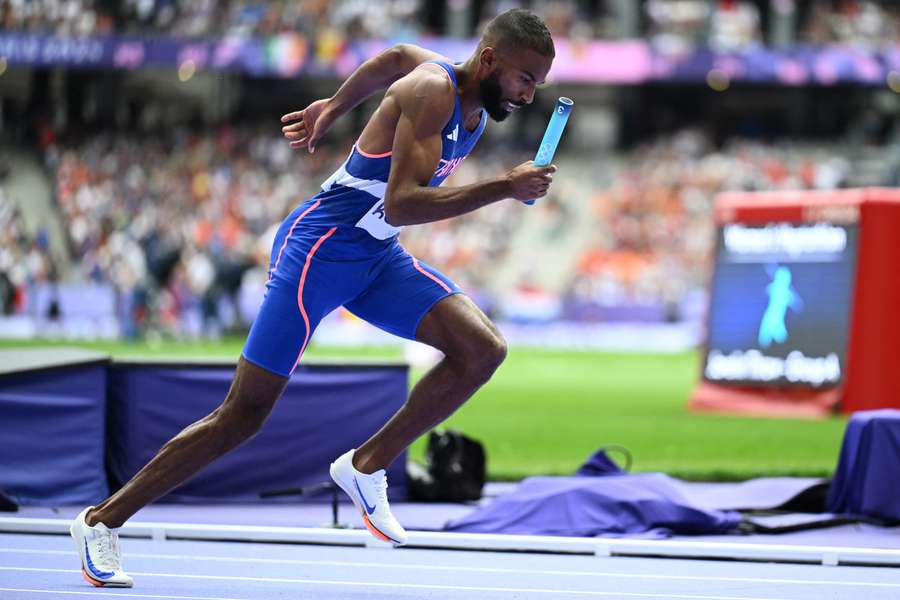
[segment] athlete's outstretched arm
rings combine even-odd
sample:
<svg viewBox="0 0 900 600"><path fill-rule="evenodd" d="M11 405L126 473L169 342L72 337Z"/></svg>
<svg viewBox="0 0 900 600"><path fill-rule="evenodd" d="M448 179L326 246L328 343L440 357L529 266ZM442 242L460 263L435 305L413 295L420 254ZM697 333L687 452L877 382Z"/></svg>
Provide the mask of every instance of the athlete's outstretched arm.
<svg viewBox="0 0 900 600"><path fill-rule="evenodd" d="M442 130L453 114L455 103L454 91L446 77L429 69L422 69L390 86L385 102L396 102L400 112L393 141L391 167L385 197L385 217L388 223L395 226L432 222L460 215L506 198L514 198L522 201L545 196L556 166L535 167L531 161L519 165L503 176L460 187L428 187L440 160L442 147Z"/></svg>
<svg viewBox="0 0 900 600"><path fill-rule="evenodd" d="M374 93L384 89L413 70L418 65L429 60L450 60L440 54L412 44L397 44L365 62L354 71L331 98L317 100L309 105L306 109L285 114L281 118L282 123L289 123L282 128L283 134L293 148L308 147L310 152L314 151L316 143L337 119L351 110Z"/></svg>

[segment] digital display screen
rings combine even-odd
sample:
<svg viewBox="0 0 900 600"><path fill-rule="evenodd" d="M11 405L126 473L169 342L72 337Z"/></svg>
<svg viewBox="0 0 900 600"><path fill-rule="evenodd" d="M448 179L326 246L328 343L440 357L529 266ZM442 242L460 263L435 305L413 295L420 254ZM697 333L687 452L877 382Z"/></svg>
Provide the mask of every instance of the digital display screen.
<svg viewBox="0 0 900 600"><path fill-rule="evenodd" d="M837 385L842 379L845 368L857 250L858 227L854 225L774 223L762 226L727 224L719 227L711 299L707 350L704 363L704 378L711 382L758 385L822 387Z"/></svg>

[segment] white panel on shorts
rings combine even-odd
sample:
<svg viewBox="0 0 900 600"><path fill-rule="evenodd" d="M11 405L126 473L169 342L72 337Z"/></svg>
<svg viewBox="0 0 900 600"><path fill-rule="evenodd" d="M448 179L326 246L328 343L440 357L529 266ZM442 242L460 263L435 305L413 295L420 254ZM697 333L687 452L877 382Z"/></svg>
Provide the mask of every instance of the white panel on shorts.
<svg viewBox="0 0 900 600"><path fill-rule="evenodd" d="M376 239L384 240L399 234L402 228L390 225L385 219L384 200L380 200L375 203L357 223L356 226L365 230Z"/></svg>

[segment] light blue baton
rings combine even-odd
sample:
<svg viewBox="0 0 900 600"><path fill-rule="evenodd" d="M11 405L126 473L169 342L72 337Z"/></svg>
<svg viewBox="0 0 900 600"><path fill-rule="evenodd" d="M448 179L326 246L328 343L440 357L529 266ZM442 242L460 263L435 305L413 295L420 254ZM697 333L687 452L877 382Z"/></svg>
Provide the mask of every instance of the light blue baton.
<svg viewBox="0 0 900 600"><path fill-rule="evenodd" d="M574 102L570 99L566 97L560 97L547 126L546 130L533 162L535 166L546 166L550 165L564 130L573 106ZM529 205L533 205L536 200L532 199L524 202Z"/></svg>

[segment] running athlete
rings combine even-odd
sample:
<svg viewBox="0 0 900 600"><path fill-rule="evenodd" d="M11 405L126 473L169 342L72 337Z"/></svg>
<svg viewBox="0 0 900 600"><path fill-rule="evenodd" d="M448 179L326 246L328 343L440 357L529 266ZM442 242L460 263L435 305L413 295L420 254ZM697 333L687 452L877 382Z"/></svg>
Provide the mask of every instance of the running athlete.
<svg viewBox="0 0 900 600"><path fill-rule="evenodd" d="M79 513L71 527L85 577L92 585L130 587L134 581L122 570L117 531L133 514L258 432L283 390L322 317L340 306L388 332L434 346L445 355L414 387L405 405L365 444L337 458L331 465L331 477L352 499L372 535L398 545L406 542L407 534L393 516L387 503L385 468L419 436L448 417L491 377L506 355L506 344L496 327L448 277L410 255L396 240L401 226L447 219L508 198L523 201L546 195L555 167L536 167L529 161L498 177L463 187L438 188L468 155L484 130L488 115L498 122L533 100L536 86L545 80L555 53L550 33L540 19L528 11L516 9L501 14L489 23L473 55L463 64L451 64L446 58L408 44L396 47L367 62L344 83L333 98L315 102L303 112L285 115L284 135L293 147L313 148L332 122L375 91L390 86L347 158L316 196L297 207L283 222L273 244L266 295L243 350L230 390L221 407L179 433L131 480L108 499Z"/></svg>

